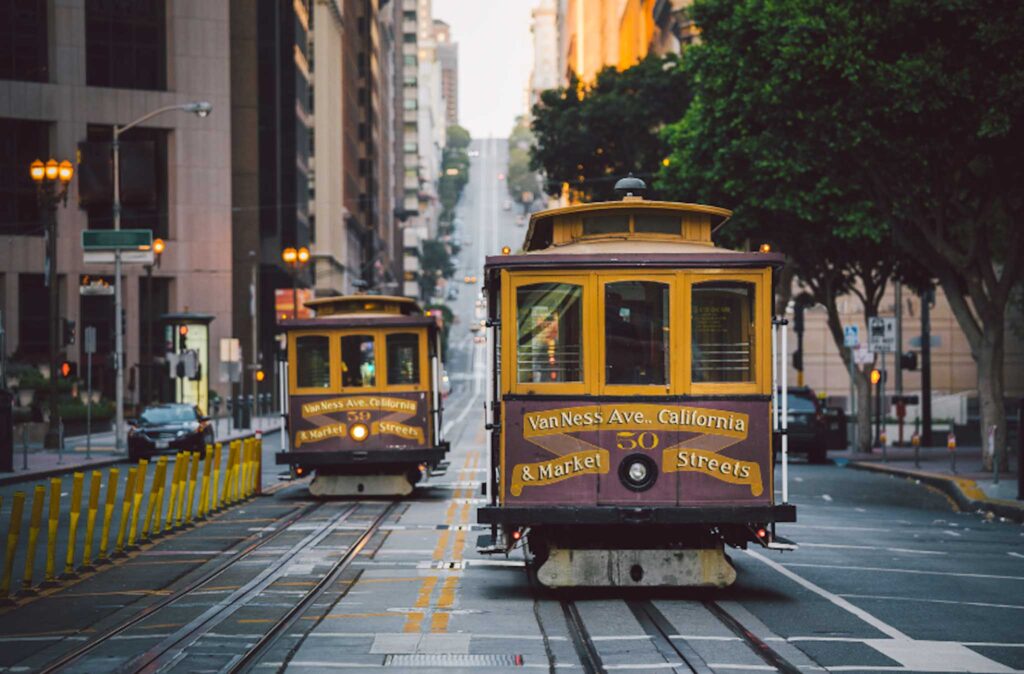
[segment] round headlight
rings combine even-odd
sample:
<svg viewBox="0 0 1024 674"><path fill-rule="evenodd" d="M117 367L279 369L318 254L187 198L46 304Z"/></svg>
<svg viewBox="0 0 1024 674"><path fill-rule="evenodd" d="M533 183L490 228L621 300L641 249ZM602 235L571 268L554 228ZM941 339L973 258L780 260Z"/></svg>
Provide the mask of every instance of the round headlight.
<svg viewBox="0 0 1024 674"><path fill-rule="evenodd" d="M364 424L360 423L355 423L350 430L350 437L357 442L362 442L369 436L369 428Z"/></svg>
<svg viewBox="0 0 1024 674"><path fill-rule="evenodd" d="M657 467L655 463L649 456L642 454L634 454L624 458L620 464L618 473L622 484L629 489L635 491L643 491L649 489L655 482L657 478Z"/></svg>

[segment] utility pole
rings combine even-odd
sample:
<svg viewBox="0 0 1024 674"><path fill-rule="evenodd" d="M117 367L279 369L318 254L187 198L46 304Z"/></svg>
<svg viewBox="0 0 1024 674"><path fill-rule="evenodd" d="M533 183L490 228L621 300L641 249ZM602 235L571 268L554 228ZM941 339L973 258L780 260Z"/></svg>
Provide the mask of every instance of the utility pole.
<svg viewBox="0 0 1024 674"><path fill-rule="evenodd" d="M903 395L902 364L903 359L902 318L902 285L900 281L896 279L895 284L895 306L896 328L895 378L895 396L899 397Z"/></svg>
<svg viewBox="0 0 1024 674"><path fill-rule="evenodd" d="M922 445L927 447L933 445L932 426L931 366L930 357L931 344L930 329L930 308L934 300L934 289L929 288L921 293L921 369L922 385L921 404L922 424L923 428L921 438Z"/></svg>

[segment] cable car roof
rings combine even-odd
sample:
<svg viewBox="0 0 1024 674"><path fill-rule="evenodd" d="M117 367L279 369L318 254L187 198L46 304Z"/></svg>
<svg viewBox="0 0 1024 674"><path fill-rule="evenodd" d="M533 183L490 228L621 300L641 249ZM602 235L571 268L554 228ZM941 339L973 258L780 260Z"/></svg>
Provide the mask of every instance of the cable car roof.
<svg viewBox="0 0 1024 674"><path fill-rule="evenodd" d="M365 295L356 295L337 296L318 298L306 301L304 305L314 310L317 318L344 315L402 315L406 316L419 315L423 313L420 307L416 301L408 297L377 295Z"/></svg>

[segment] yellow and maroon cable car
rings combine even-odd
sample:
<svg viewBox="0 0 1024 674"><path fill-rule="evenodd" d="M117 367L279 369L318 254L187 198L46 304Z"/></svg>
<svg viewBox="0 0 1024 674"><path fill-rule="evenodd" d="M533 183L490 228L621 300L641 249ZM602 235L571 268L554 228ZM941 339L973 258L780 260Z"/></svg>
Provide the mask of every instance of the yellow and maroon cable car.
<svg viewBox="0 0 1024 674"><path fill-rule="evenodd" d="M642 199L643 182L630 176L615 187L630 192L622 201L585 204L533 213L522 252L487 258L485 276L493 338L494 373L488 504L478 510L478 521L492 526L492 536L481 541L481 552L506 552L524 539L540 582L548 586L727 586L736 575L723 546L794 547L775 535L775 523L795 521L795 506L774 501L772 440L775 345L772 311L773 272L784 262L781 254L733 251L713 246L711 235L732 213L717 207Z"/></svg>
<svg viewBox="0 0 1024 674"><path fill-rule="evenodd" d="M427 470L441 462L449 446L440 439L441 415L440 381L440 336L435 317L426 315L413 300L402 297L359 295L314 299L305 304L315 311L315 318L286 321L288 370L287 422L289 447L276 455L276 463L290 465L295 475L316 471L309 490L316 496L406 495Z"/></svg>

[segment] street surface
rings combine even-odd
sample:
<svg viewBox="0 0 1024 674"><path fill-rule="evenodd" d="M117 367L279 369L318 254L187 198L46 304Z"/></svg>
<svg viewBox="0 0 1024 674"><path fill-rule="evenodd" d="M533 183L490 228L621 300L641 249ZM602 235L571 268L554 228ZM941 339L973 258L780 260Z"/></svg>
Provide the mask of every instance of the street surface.
<svg viewBox="0 0 1024 674"><path fill-rule="evenodd" d="M503 211L506 141L475 141L470 183L458 210L462 239L448 371L455 387L446 404L444 430L452 445L449 470L424 482L407 500L313 501L302 480L164 540L119 565L15 610L0 613L0 665L8 671L34 671L87 644L145 608L171 602L115 634L68 667L67 671L128 671L147 665L154 671L216 671L242 664L260 672L309 672L343 670L482 671L519 667L551 671L673 671L1024 672L1024 526L954 512L946 496L912 482L831 465L792 464L790 498L798 506L798 523L779 526L779 533L800 543L797 552L731 551L739 577L734 587L719 591L549 593L532 584L525 571L523 552L484 559L473 550L482 526L475 524L486 463L483 409L488 369L484 345L475 341L468 325L484 317L477 310L484 255L519 246L526 229L515 226L516 211ZM264 485L277 481L272 456L280 440L275 433L264 440ZM253 661L240 664L241 654L259 646ZM466 273L478 276L475 286L461 282ZM291 612L282 630L267 636Z"/></svg>

